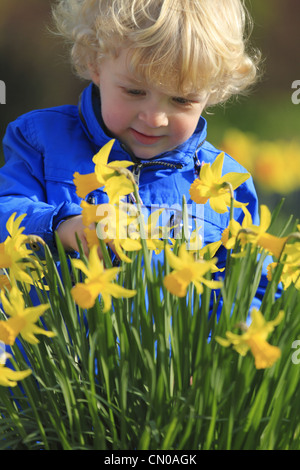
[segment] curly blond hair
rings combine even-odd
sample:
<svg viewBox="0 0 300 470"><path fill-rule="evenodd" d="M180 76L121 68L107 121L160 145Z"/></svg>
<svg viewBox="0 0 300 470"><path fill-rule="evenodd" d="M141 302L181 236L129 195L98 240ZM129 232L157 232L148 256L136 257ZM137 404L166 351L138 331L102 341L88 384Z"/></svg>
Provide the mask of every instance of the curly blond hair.
<svg viewBox="0 0 300 470"><path fill-rule="evenodd" d="M117 56L121 48L125 47L131 49L131 58L130 67L132 72L141 79L153 84L164 84L177 93L195 92L209 94L207 106L224 102L234 95L244 93L256 81L260 57L259 52L248 48L248 41L252 27L252 21L242 0L58 0L53 8L53 15L57 30L71 45L72 62L78 75L83 78L90 79L90 68L100 63L102 58L108 56Z"/></svg>

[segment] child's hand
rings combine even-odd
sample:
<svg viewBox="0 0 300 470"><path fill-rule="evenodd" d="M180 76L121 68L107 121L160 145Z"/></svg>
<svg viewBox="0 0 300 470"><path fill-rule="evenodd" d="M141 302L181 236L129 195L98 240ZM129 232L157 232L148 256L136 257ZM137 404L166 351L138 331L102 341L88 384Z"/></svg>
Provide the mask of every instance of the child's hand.
<svg viewBox="0 0 300 470"><path fill-rule="evenodd" d="M82 215L78 215L69 218L60 224L57 230L57 233L63 246L66 251L71 250L80 251L77 243L76 234L81 242L83 250L86 256L88 256L89 251L85 234L84 229L85 227L82 222Z"/></svg>
<svg viewBox="0 0 300 470"><path fill-rule="evenodd" d="M69 218L60 224L57 230L57 233L63 246L66 251L71 250L80 251L77 243L76 233L81 242L83 250L85 255L88 256L89 252L86 236L84 230L85 227L82 222L82 215L78 215ZM106 243L116 255L113 242ZM99 245L98 252L100 259L104 259Z"/></svg>

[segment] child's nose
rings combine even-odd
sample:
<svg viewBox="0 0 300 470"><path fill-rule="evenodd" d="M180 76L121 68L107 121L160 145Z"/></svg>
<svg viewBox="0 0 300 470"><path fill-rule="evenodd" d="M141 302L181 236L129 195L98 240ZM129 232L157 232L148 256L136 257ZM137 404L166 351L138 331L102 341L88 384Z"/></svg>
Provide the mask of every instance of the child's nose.
<svg viewBox="0 0 300 470"><path fill-rule="evenodd" d="M139 119L144 122L147 126L152 128L165 127L168 125L168 119L167 115L164 111L160 110L149 109L145 109L139 113Z"/></svg>

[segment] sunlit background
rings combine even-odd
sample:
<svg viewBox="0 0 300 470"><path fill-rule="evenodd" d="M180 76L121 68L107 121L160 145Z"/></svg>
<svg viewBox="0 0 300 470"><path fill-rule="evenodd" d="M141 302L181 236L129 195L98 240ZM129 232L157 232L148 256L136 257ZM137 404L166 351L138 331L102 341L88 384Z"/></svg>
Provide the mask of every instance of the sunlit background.
<svg viewBox="0 0 300 470"><path fill-rule="evenodd" d="M214 145L227 151L252 172L259 195L260 203L266 203L272 210L284 196L283 217L288 217L291 213L300 218L299 198L300 194L300 104L293 103L292 96L295 91L291 85L300 78L300 48L299 44L300 4L299 0L246 0L246 4L254 17L255 25L253 36L253 44L261 49L264 59L264 77L249 97L232 101L224 106L212 109L204 115L208 122L208 138ZM60 39L51 34L51 0L0 0L0 80L6 84L6 104L0 104L0 138L3 138L7 124L18 116L33 109L55 106L63 104L76 104L80 93L87 83L73 75L66 48ZM0 154L0 165L3 164L2 148Z"/></svg>

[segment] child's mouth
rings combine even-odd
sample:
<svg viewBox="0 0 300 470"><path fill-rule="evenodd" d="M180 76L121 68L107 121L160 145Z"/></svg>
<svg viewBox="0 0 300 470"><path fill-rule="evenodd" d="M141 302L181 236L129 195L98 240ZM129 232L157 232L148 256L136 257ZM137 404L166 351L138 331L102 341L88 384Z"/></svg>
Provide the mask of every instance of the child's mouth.
<svg viewBox="0 0 300 470"><path fill-rule="evenodd" d="M132 128L130 128L130 131L134 138L140 143L144 145L149 145L154 144L160 140L163 136L156 136L148 135L141 133L136 130Z"/></svg>

